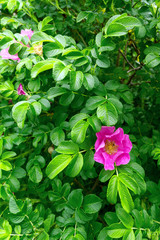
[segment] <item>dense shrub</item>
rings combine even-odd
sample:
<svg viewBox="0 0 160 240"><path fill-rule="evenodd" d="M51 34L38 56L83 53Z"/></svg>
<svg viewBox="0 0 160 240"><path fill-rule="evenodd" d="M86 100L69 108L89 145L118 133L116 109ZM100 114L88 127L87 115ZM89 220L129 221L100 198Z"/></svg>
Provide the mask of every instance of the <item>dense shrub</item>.
<svg viewBox="0 0 160 240"><path fill-rule="evenodd" d="M7 240L29 240L33 239L42 240L80 240L89 239L108 240L116 238L127 240L143 240L147 239L158 240L160 233L160 184L159 180L160 168L160 127L159 123L160 95L160 43L160 1L147 0L136 1L122 0L82 0L78 1L64 0L27 1L19 0L0 0L1 21L0 46L0 134L0 239Z"/></svg>

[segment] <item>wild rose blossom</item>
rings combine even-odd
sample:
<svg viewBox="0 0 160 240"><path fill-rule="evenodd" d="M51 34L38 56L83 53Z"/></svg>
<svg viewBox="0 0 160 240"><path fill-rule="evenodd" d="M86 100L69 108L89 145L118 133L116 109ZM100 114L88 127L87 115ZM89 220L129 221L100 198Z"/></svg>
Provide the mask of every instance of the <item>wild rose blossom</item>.
<svg viewBox="0 0 160 240"><path fill-rule="evenodd" d="M21 30L21 33L19 33L23 36L27 36L30 40L33 34L35 32L30 29L24 29L26 30Z"/></svg>
<svg viewBox="0 0 160 240"><path fill-rule="evenodd" d="M0 55L2 58L3 59L9 59L16 60L20 61L20 57L19 59L18 54L13 55L9 54L8 50L10 49L8 48L4 49L2 49L0 53Z"/></svg>
<svg viewBox="0 0 160 240"><path fill-rule="evenodd" d="M104 165L104 169L107 170L114 170L115 166L123 165L127 164L130 160L130 157L129 152L130 152L132 148L132 144L129 138L129 135L125 134L122 128L118 128L114 133L115 127L112 127L102 126L100 132L96 133L97 139L95 143L95 149L96 151L94 156L94 160Z"/></svg>
<svg viewBox="0 0 160 240"><path fill-rule="evenodd" d="M18 60L18 62L21 60L18 56L18 54L13 55L9 54L9 48L5 48L7 49L4 49L0 51L0 55L2 58L3 59L7 59ZM21 30L21 33L19 33L23 36L27 36L30 40L34 32L30 29L24 29L26 30Z"/></svg>
<svg viewBox="0 0 160 240"><path fill-rule="evenodd" d="M18 91L18 95L27 95L23 89L23 88L22 84L19 84L19 86L17 90Z"/></svg>

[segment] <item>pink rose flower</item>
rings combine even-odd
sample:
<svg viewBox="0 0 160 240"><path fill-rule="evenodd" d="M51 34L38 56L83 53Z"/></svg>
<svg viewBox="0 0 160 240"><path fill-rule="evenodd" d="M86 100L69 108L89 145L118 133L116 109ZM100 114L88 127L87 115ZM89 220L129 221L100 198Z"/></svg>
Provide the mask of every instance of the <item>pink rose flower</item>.
<svg viewBox="0 0 160 240"><path fill-rule="evenodd" d="M26 95L26 94L23 89L22 84L19 84L19 86L17 90L18 91L18 95Z"/></svg>
<svg viewBox="0 0 160 240"><path fill-rule="evenodd" d="M0 57L1 55L3 59L9 59L16 60L20 61L20 57L19 59L18 54L13 55L9 54L8 50L10 49L8 48L1 50L0 55Z"/></svg>
<svg viewBox="0 0 160 240"><path fill-rule="evenodd" d="M132 148L132 144L129 138L129 135L125 134L122 128L118 128L114 133L115 127L112 127L102 126L100 132L96 133L97 139L95 143L95 149L96 151L94 156L94 160L104 165L104 169L107 170L114 170L115 166L123 165L127 164L130 160L130 157L129 152L130 152Z"/></svg>
<svg viewBox="0 0 160 240"><path fill-rule="evenodd" d="M30 29L24 29L26 30L21 30L21 33L19 33L23 36L27 36L30 40L33 34L35 32Z"/></svg>

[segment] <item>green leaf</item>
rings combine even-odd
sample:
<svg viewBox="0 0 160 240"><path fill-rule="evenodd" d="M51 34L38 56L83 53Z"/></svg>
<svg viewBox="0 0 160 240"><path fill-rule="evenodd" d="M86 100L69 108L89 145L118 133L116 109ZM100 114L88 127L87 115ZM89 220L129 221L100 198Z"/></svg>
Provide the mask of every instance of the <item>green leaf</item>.
<svg viewBox="0 0 160 240"><path fill-rule="evenodd" d="M34 165L36 166L32 166L29 171L28 174L31 181L35 183L38 183L42 180L43 176L41 169L38 165Z"/></svg>
<svg viewBox="0 0 160 240"><path fill-rule="evenodd" d="M127 230L124 235L123 238L123 240L135 240L135 235L133 230Z"/></svg>
<svg viewBox="0 0 160 240"><path fill-rule="evenodd" d="M158 54L153 53L149 53L144 60L144 61L147 65L149 68L153 68L160 64L160 56L156 55Z"/></svg>
<svg viewBox="0 0 160 240"><path fill-rule="evenodd" d="M62 95L65 93L67 93L67 89L60 87L53 87L49 89L47 93L47 96L49 100L53 100L55 96L56 97Z"/></svg>
<svg viewBox="0 0 160 240"><path fill-rule="evenodd" d="M26 117L27 111L29 107L29 103L25 101L21 101L17 103L16 103L12 109L12 114L13 118L16 122L19 127L19 128L23 128L25 119Z"/></svg>
<svg viewBox="0 0 160 240"><path fill-rule="evenodd" d="M13 40L13 38L6 36L4 37L0 40L0 48L1 48L6 44Z"/></svg>
<svg viewBox="0 0 160 240"><path fill-rule="evenodd" d="M63 57L64 55L67 59L74 60L78 59L83 57L83 56L82 52L76 49L66 49L63 53Z"/></svg>
<svg viewBox="0 0 160 240"><path fill-rule="evenodd" d="M3 160L1 161L0 162L0 169L7 171L10 171L12 168L12 166L10 162Z"/></svg>
<svg viewBox="0 0 160 240"><path fill-rule="evenodd" d="M3 149L3 139L1 137L0 142L0 156L1 156Z"/></svg>
<svg viewBox="0 0 160 240"><path fill-rule="evenodd" d="M31 43L34 44L41 42L55 42L56 40L52 37L51 36L46 34L47 33L42 32L38 31L40 32L36 32L32 35L31 39Z"/></svg>
<svg viewBox="0 0 160 240"><path fill-rule="evenodd" d="M91 97L87 100L86 104L86 108L89 110L93 110L97 108L99 106L107 101L104 97L98 96L93 96L95 97Z"/></svg>
<svg viewBox="0 0 160 240"><path fill-rule="evenodd" d="M57 55L63 52L63 48L64 49L61 43L57 41L50 43L44 45L43 50L44 53L47 58L49 58Z"/></svg>
<svg viewBox="0 0 160 240"><path fill-rule="evenodd" d="M71 137L73 141L79 144L83 142L85 139L87 129L89 124L87 124L89 123L82 120L80 121L75 125L74 126L72 129L71 133Z"/></svg>
<svg viewBox="0 0 160 240"><path fill-rule="evenodd" d="M116 45L110 38L106 38L108 39L104 39L101 44L101 46L99 50L99 52L109 51L113 51L115 49Z"/></svg>
<svg viewBox="0 0 160 240"><path fill-rule="evenodd" d="M89 91L91 91L94 87L94 83L95 85L94 80L94 79L92 75L88 73L87 72L84 76L84 79L83 84L85 88Z"/></svg>
<svg viewBox="0 0 160 240"><path fill-rule="evenodd" d="M115 170L108 170L102 169L99 175L99 179L101 182L105 182L109 180L115 172Z"/></svg>
<svg viewBox="0 0 160 240"><path fill-rule="evenodd" d="M97 66L98 66L102 68L106 68L110 67L110 61L108 57L109 56L101 55L100 55L96 61Z"/></svg>
<svg viewBox="0 0 160 240"><path fill-rule="evenodd" d="M15 152L11 151L6 151L8 152L4 152L1 157L1 159L4 159L2 160L6 159L11 158L17 155Z"/></svg>
<svg viewBox="0 0 160 240"><path fill-rule="evenodd" d="M100 232L98 236L97 240L110 240L112 239L108 236L107 231L107 227L104 227Z"/></svg>
<svg viewBox="0 0 160 240"><path fill-rule="evenodd" d="M16 54L21 50L22 46L20 43L14 43L10 45L9 52L11 55L15 55Z"/></svg>
<svg viewBox="0 0 160 240"><path fill-rule="evenodd" d="M81 21L82 21L82 20L87 18L88 14L87 12L81 11L77 16L77 20L76 18L77 23Z"/></svg>
<svg viewBox="0 0 160 240"><path fill-rule="evenodd" d="M118 217L122 223L126 228L132 228L134 224L134 221L131 215L126 212L123 208L118 207L116 210L116 213Z"/></svg>
<svg viewBox="0 0 160 240"><path fill-rule="evenodd" d="M96 213L101 209L102 205L102 200L94 194L90 194L86 196L85 197L83 203L83 208L85 212L91 214Z"/></svg>
<svg viewBox="0 0 160 240"><path fill-rule="evenodd" d="M107 190L107 199L109 202L110 203L115 204L117 201L117 193L118 179L117 175L113 175L109 182Z"/></svg>
<svg viewBox="0 0 160 240"><path fill-rule="evenodd" d="M134 207L134 205L133 200L127 187L119 180L118 183L118 190L122 206L124 210L128 213L132 211Z"/></svg>
<svg viewBox="0 0 160 240"><path fill-rule="evenodd" d="M84 162L83 169L86 170L92 169L93 166L95 162L94 159L94 154L92 150L89 150L85 153L84 158Z"/></svg>
<svg viewBox="0 0 160 240"><path fill-rule="evenodd" d="M38 235L38 236L37 240L49 240L49 235L44 231L42 232Z"/></svg>
<svg viewBox="0 0 160 240"><path fill-rule="evenodd" d="M127 30L124 25L123 25L119 23L113 23L115 24L111 24L106 28L105 26L105 32L107 37L110 36L110 37L113 36L120 36L125 35L127 34Z"/></svg>
<svg viewBox="0 0 160 240"><path fill-rule="evenodd" d="M70 119L70 127L73 128L75 124L76 124L80 121L89 117L89 115L85 113L79 113L75 115Z"/></svg>
<svg viewBox="0 0 160 240"><path fill-rule="evenodd" d="M117 223L113 224L112 224L108 227L107 228L107 234L112 238L121 238L125 233L127 229L121 224Z"/></svg>
<svg viewBox="0 0 160 240"><path fill-rule="evenodd" d="M53 68L53 73L52 73L54 80L59 81L63 79L67 76L69 69L71 65L65 66L62 62L58 61L54 63Z"/></svg>
<svg viewBox="0 0 160 240"><path fill-rule="evenodd" d="M136 181L130 176L124 173L120 173L119 176L120 181L125 185L127 186L125 187L127 187L136 194L138 193L138 185Z"/></svg>
<svg viewBox="0 0 160 240"><path fill-rule="evenodd" d="M83 81L84 76L82 72L80 71L71 71L70 74L70 81L71 89L75 91L79 90L81 88Z"/></svg>
<svg viewBox="0 0 160 240"><path fill-rule="evenodd" d="M82 189L77 189L75 190L74 190L69 194L68 199L68 203L73 209L80 208L82 204L83 200L83 198Z"/></svg>
<svg viewBox="0 0 160 240"><path fill-rule="evenodd" d="M65 142L61 142L59 146L58 147L57 149L56 147L56 151L60 153L69 154L74 154L78 152L79 150L79 146L73 142L71 141L63 141Z"/></svg>
<svg viewBox="0 0 160 240"><path fill-rule="evenodd" d="M40 80L38 79L31 81L28 83L28 87L30 91L35 92L37 92L40 88L41 84L40 86Z"/></svg>
<svg viewBox="0 0 160 240"><path fill-rule="evenodd" d="M60 97L60 99L59 103L64 106L66 106L70 105L73 100L75 96L73 92L69 92L64 94Z"/></svg>
<svg viewBox="0 0 160 240"><path fill-rule="evenodd" d="M93 116L88 118L87 120L89 124L90 124L94 131L95 132L99 132L101 129L101 123L99 119L94 115Z"/></svg>
<svg viewBox="0 0 160 240"><path fill-rule="evenodd" d="M50 138L53 144L57 146L62 142L64 141L65 137L65 136L64 132L61 128L57 127L53 129L50 134Z"/></svg>
<svg viewBox="0 0 160 240"><path fill-rule="evenodd" d="M83 166L83 155L80 153L79 153L75 155L70 163L67 168L65 174L66 172L66 175L70 177L74 177L78 175L80 172Z"/></svg>
<svg viewBox="0 0 160 240"><path fill-rule="evenodd" d="M46 169L46 173L49 178L52 179L56 176L62 171L63 171L63 169L67 167L67 165L71 162L72 158L72 156L63 154L56 156L48 165Z"/></svg>
<svg viewBox="0 0 160 240"><path fill-rule="evenodd" d="M104 125L111 126L116 124L118 120L118 114L116 109L112 103L108 101L108 103L101 105L97 108L97 116L101 121Z"/></svg>
<svg viewBox="0 0 160 240"><path fill-rule="evenodd" d="M11 197L9 201L9 211L14 214L16 214L21 211L21 209L18 205L15 198L13 197Z"/></svg>
<svg viewBox="0 0 160 240"><path fill-rule="evenodd" d="M43 111L48 111L49 110L51 106L49 101L47 99L43 98L42 97L39 101L40 105L41 104Z"/></svg>
<svg viewBox="0 0 160 240"><path fill-rule="evenodd" d="M31 103L31 104L34 108L35 112L37 116L40 115L41 111L41 104L40 103L35 101L36 102Z"/></svg>
<svg viewBox="0 0 160 240"><path fill-rule="evenodd" d="M119 23L130 29L133 29L131 28L136 27L141 26L141 22L136 18L131 16L124 16L124 17L117 20L116 19L116 23Z"/></svg>
<svg viewBox="0 0 160 240"><path fill-rule="evenodd" d="M17 1L18 0L9 0L7 4L7 7L10 12L13 8L15 8Z"/></svg>
<svg viewBox="0 0 160 240"><path fill-rule="evenodd" d="M32 69L31 73L31 77L34 78L40 73L53 68L53 66L56 60L57 61L56 59L55 59L51 59L53 60L45 60L37 63Z"/></svg>

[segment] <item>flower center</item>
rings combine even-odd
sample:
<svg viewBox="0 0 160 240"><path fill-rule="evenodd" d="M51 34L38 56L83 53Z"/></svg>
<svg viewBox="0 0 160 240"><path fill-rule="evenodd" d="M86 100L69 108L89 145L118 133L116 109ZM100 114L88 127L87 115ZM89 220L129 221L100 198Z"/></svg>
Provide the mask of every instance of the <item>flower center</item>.
<svg viewBox="0 0 160 240"><path fill-rule="evenodd" d="M110 155L115 154L117 152L118 148L118 147L115 142L111 140L110 142L110 140L106 140L105 145L105 151Z"/></svg>

